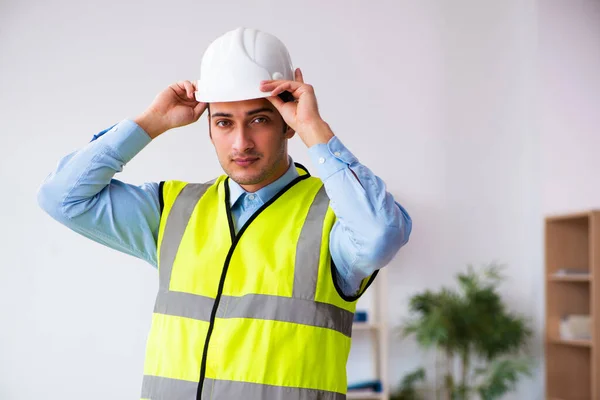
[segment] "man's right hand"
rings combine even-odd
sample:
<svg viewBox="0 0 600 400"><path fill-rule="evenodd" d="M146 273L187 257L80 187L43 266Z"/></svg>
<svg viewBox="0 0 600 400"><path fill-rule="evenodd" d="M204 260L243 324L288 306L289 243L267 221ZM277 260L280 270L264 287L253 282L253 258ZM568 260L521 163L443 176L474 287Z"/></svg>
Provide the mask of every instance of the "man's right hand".
<svg viewBox="0 0 600 400"><path fill-rule="evenodd" d="M187 125L198 120L207 107L207 103L198 102L195 98L196 87L191 81L180 81L171 85L156 96L149 108L133 120L153 139L170 129Z"/></svg>

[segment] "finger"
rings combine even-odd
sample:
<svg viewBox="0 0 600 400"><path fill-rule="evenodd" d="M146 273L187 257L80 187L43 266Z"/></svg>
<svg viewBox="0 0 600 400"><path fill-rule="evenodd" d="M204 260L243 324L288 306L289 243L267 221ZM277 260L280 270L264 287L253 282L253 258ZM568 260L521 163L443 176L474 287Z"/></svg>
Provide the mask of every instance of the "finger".
<svg viewBox="0 0 600 400"><path fill-rule="evenodd" d="M290 89L291 84L289 82L285 82L278 86L273 90L271 94L272 96L276 96L285 91L291 92L293 96L293 91L291 90Z"/></svg>
<svg viewBox="0 0 600 400"><path fill-rule="evenodd" d="M197 121L207 108L208 104L207 103L199 102L198 103L194 108L193 110L194 112L194 117Z"/></svg>
<svg viewBox="0 0 600 400"><path fill-rule="evenodd" d="M299 67L295 71L295 79L297 82L304 83L303 75Z"/></svg>
<svg viewBox="0 0 600 400"><path fill-rule="evenodd" d="M262 81L260 85L260 90L266 92L271 91L275 88L280 84L281 84L281 81Z"/></svg>
<svg viewBox="0 0 600 400"><path fill-rule="evenodd" d="M191 82L186 80L187 81L183 81L184 89L185 87L187 97L191 99L192 97L193 99L195 90L193 85Z"/></svg>
<svg viewBox="0 0 600 400"><path fill-rule="evenodd" d="M194 106L197 104L197 100L196 100L191 82L187 81L179 81L169 86L169 87L174 93L178 100L187 105ZM191 93L191 98L189 94L189 93Z"/></svg>
<svg viewBox="0 0 600 400"><path fill-rule="evenodd" d="M271 97L267 97L267 100L271 102L276 109L281 113L281 109L285 103L284 102L282 99L277 96L273 96Z"/></svg>
<svg viewBox="0 0 600 400"><path fill-rule="evenodd" d="M190 100L187 95L187 91L185 85L183 81L179 81L169 86L171 90L172 90L179 100L186 102L190 101Z"/></svg>
<svg viewBox="0 0 600 400"><path fill-rule="evenodd" d="M180 81L170 85L170 88L179 96L184 96L186 91L185 88L184 84L183 86L183 81Z"/></svg>
<svg viewBox="0 0 600 400"><path fill-rule="evenodd" d="M266 91L265 92L274 90L274 89L283 84L287 84L289 85L287 89L290 91L294 91L296 90L303 85L303 84L304 83L287 80L274 80L270 81L262 81L260 86L262 91Z"/></svg>
<svg viewBox="0 0 600 400"><path fill-rule="evenodd" d="M168 87L173 92L174 98L175 101L183 103L190 102L185 93L185 89L181 88L175 84Z"/></svg>
<svg viewBox="0 0 600 400"><path fill-rule="evenodd" d="M299 85L295 82L287 81L274 88L272 92L272 96L278 95L286 91L290 93L296 100L299 100L302 94L311 90L310 85L299 84Z"/></svg>

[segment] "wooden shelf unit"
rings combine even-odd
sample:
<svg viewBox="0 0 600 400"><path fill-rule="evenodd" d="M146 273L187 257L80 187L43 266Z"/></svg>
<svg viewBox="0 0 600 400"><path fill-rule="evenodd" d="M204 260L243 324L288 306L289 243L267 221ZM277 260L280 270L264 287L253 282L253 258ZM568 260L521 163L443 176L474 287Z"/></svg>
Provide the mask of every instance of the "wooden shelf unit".
<svg viewBox="0 0 600 400"><path fill-rule="evenodd" d="M576 399L600 399L600 312L600 287L597 283L600 278L600 210L592 210L573 214L548 216L545 220L545 348L546 398L567 400ZM591 339L573 340L560 337L560 322L562 317L572 314L589 315L592 321ZM578 270L576 274L560 272L565 270Z"/></svg>

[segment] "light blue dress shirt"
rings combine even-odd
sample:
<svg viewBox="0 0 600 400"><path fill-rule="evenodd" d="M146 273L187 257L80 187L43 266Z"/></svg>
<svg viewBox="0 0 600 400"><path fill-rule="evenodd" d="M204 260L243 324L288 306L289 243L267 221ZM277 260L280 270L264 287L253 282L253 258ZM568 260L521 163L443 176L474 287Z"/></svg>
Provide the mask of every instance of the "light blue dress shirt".
<svg viewBox="0 0 600 400"><path fill-rule="evenodd" d="M160 216L159 183L150 182L139 185L129 184L113 178L133 157L152 141L145 131L131 120L126 119L94 136L90 143L60 160L57 167L45 180L38 191L38 203L49 215L72 230L106 246L142 259L157 267L157 241ZM384 182L358 161L335 135L328 143L312 146L308 151L317 173L312 175L321 178L337 220L330 235L330 253L337 269L336 279L342 291L349 297L357 292L363 280L388 263L408 240L412 227L412 221L405 209L387 192ZM238 231L252 214L296 177L298 173L290 156L290 169L279 179L254 193L249 193L230 178L230 201L235 226Z"/></svg>

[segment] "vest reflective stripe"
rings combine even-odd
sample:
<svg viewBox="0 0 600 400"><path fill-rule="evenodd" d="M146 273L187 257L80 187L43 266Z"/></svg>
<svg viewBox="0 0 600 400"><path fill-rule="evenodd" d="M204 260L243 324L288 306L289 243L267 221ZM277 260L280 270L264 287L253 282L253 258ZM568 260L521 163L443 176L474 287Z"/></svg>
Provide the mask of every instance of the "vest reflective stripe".
<svg viewBox="0 0 600 400"><path fill-rule="evenodd" d="M252 383L210 379L206 378L203 389L202 398L217 400L235 400L240 399L249 400L345 400L346 396L339 393L309 389L272 386ZM193 382L146 375L143 379L142 390L142 397L154 400L185 400L194 398L197 387L197 382Z"/></svg>
<svg viewBox="0 0 600 400"><path fill-rule="evenodd" d="M157 400L188 400L196 398L196 391L198 387L198 382L194 382L154 376L144 375L142 385L142 399Z"/></svg>
<svg viewBox="0 0 600 400"><path fill-rule="evenodd" d="M324 185L322 186L315 197L303 226L297 246L296 255L296 267L294 273L294 280L293 293L292 297L297 298L314 300L316 291L317 280L318 276L315 272L318 271L320 256L319 252L313 250L321 248L321 234L323 227L323 221L329 205L329 199L326 193Z"/></svg>
<svg viewBox="0 0 600 400"><path fill-rule="evenodd" d="M183 292L159 291L155 305L154 312L167 315L179 316L208 322L210 319L211 311L215 300L211 298Z"/></svg>
<svg viewBox="0 0 600 400"><path fill-rule="evenodd" d="M288 298L277 296L252 294L239 297L229 296L222 296L220 300L223 305L217 311L216 318L247 318L271 320L296 323L306 325L331 329L335 330L349 337L352 331L353 313L330 304L307 301L303 299ZM211 311L214 304L214 299L182 292L165 292L159 294L154 312L169 315L190 318L208 322L210 318Z"/></svg>
<svg viewBox="0 0 600 400"><path fill-rule="evenodd" d="M243 382L207 379L205 384L207 396L207 398L215 400L228 400L233 399L256 400L345 400L346 396L340 393L301 388L283 387ZM210 390L210 397L208 397L208 390Z"/></svg>
<svg viewBox="0 0 600 400"><path fill-rule="evenodd" d="M169 291L168 285L170 280L173 265L180 242L182 238L191 215L197 203L202 196L213 184L188 184L182 190L176 200L169 214L165 228L165 232L160 251L159 277L159 289L162 291Z"/></svg>
<svg viewBox="0 0 600 400"><path fill-rule="evenodd" d="M220 308L219 311L226 310L226 313L217 311L217 318L247 318L280 321L331 329L350 337L352 329L353 314L352 313L329 304L277 296L261 295L247 295L240 297L224 296L220 299L224 304L224 308Z"/></svg>

